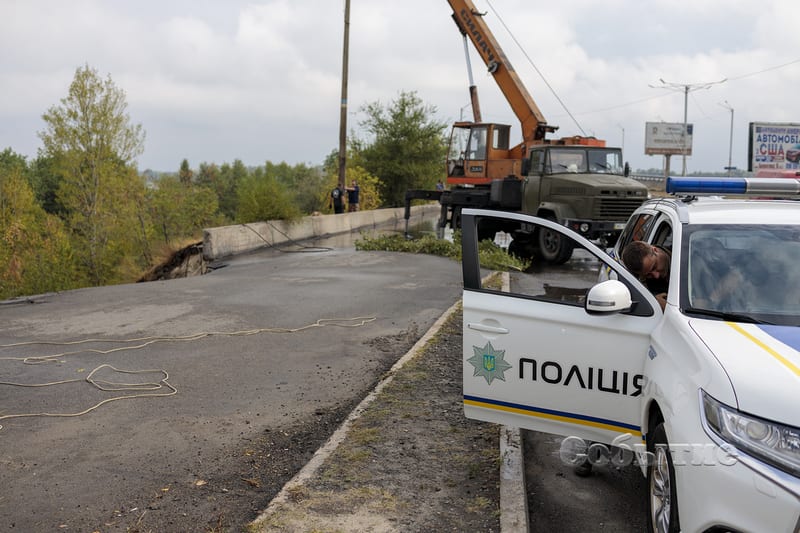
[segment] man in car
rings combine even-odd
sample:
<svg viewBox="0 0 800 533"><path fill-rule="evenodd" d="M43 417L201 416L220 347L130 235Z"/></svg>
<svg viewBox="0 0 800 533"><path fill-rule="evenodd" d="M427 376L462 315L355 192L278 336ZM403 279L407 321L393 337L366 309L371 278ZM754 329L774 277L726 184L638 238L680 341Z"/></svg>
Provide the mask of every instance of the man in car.
<svg viewBox="0 0 800 533"><path fill-rule="evenodd" d="M662 310L665 309L670 270L671 252L667 249L640 241L631 241L622 251L622 261L628 270L639 278L655 296L661 306Z"/></svg>

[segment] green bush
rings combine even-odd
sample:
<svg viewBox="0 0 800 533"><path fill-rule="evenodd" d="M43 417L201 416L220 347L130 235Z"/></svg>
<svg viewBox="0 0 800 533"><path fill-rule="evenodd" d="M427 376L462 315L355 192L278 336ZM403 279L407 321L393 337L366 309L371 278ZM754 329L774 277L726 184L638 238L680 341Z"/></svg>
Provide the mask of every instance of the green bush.
<svg viewBox="0 0 800 533"><path fill-rule="evenodd" d="M453 241L437 238L432 235L424 235L418 238L408 239L399 234L389 235L365 236L355 242L356 250L365 251L381 251L430 254L447 257L457 261L461 261L461 253L460 232L454 232ZM503 248L488 240L479 242L479 254L481 266L488 269L502 271L516 270L522 271L530 267L530 261L520 259L511 255Z"/></svg>

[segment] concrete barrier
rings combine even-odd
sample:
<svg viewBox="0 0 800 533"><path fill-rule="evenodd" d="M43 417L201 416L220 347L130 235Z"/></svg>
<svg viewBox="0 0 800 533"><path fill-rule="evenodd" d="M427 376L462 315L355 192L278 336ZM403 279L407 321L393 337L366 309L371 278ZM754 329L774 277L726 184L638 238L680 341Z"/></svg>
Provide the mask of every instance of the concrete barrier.
<svg viewBox="0 0 800 533"><path fill-rule="evenodd" d="M299 241L361 230L378 229L390 231L401 231L405 230L404 208L391 208L330 215L307 216L291 223L281 220L243 224L203 229L203 255L207 262L260 248L267 245L272 246L293 241ZM440 204L426 204L412 207L409 223L410 228L427 221L437 222L440 214Z"/></svg>

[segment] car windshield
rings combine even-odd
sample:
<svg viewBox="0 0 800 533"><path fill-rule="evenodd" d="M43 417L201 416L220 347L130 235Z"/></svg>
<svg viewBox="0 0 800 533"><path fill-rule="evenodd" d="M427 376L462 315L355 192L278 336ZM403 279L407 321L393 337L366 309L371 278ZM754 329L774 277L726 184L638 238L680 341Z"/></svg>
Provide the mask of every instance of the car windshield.
<svg viewBox="0 0 800 533"><path fill-rule="evenodd" d="M703 225L699 226L687 226L683 269L682 306L685 313L738 321L747 321L800 326L800 227L785 225Z"/></svg>
<svg viewBox="0 0 800 533"><path fill-rule="evenodd" d="M565 148L561 149L553 148L549 151L550 164L548 173L583 173L587 172L596 173L606 173L623 174L621 152L617 149L591 148L587 149Z"/></svg>

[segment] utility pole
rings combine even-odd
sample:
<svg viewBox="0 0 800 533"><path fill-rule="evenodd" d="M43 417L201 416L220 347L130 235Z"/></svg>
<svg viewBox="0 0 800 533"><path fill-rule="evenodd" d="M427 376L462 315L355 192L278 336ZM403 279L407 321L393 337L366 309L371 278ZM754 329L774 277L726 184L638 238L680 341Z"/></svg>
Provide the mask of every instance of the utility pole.
<svg viewBox="0 0 800 533"><path fill-rule="evenodd" d="M349 28L350 0L345 0L344 27L343 59L342 74L341 100L340 117L339 150L339 160L338 177L339 183L346 185L346 153L347 147L346 142L347 120L347 94L348 72Z"/></svg>
<svg viewBox="0 0 800 533"><path fill-rule="evenodd" d="M729 150L728 164L727 168L728 172L728 177L731 177L733 168L732 163L732 143L733 137L734 115L734 109L725 101L724 103L720 103L721 106L729 110L731 115L730 120Z"/></svg>
<svg viewBox="0 0 800 533"><path fill-rule="evenodd" d="M689 92L701 89L708 89L712 86L727 81L727 78L713 82L693 84L681 84L665 81L663 78L659 80L663 85L661 87L676 91L681 90L684 94L684 115L683 120L682 143L681 149L683 161L682 176L686 176L686 153L687 149L686 145L688 109L688 96ZM649 86L653 88L658 88L651 85Z"/></svg>

